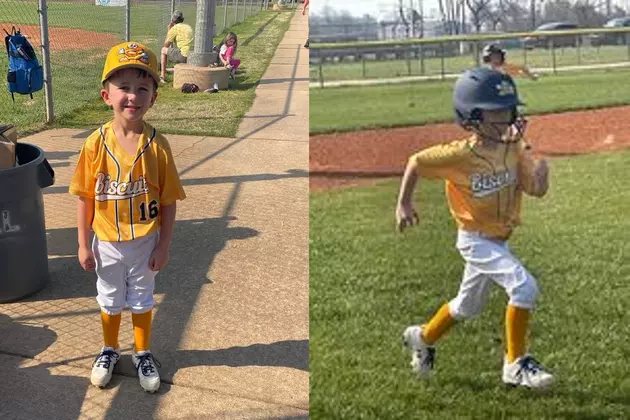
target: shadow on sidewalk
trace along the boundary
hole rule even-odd
[[[176,369],[197,366],[227,366],[231,367],[254,366],[288,367],[308,372],[309,365],[308,355],[309,349],[309,340],[288,340],[267,344],[255,344],[244,347],[232,347],[225,349],[203,351],[193,350],[179,351],[175,361]],[[180,358],[184,363],[178,367]]]
[[[29,358],[22,354],[0,354],[0,418],[16,420],[27,419],[51,418],[53,412],[56,419],[76,419],[80,417],[80,412],[84,402],[89,381],[80,377],[51,374],[49,367],[56,365],[35,363],[31,366],[22,366],[31,363],[31,358],[41,353],[57,341],[57,334],[45,326],[40,324],[25,322],[16,322],[6,315],[0,313],[0,344],[12,337],[20,337],[20,341],[28,348]],[[63,412],[58,411],[61,405]],[[64,402],[59,402],[62,397]]]
[[[178,299],[186,297],[193,289],[197,291],[203,285],[213,283],[205,276],[216,256],[230,240],[246,239],[258,235],[258,231],[245,227],[230,227],[229,222],[238,219],[232,216],[230,217],[176,221],[168,265],[156,278],[155,294],[164,294]],[[48,247],[49,259],[50,283],[40,292],[24,300],[25,302],[67,299],[96,296],[96,273],[84,272],[77,259],[77,228],[48,229]],[[97,301],[94,308],[98,309]],[[180,316],[174,316],[176,321]]]
[[[241,183],[259,181],[271,181],[290,178],[309,178],[309,172],[301,169],[289,169],[284,173],[275,174],[271,173],[267,173],[243,175],[233,175],[213,177],[195,178],[185,178],[181,180],[183,187],[194,185],[207,185],[231,183]],[[68,186],[52,186],[48,187],[43,190],[44,195],[59,194],[63,194],[68,193]],[[231,143],[209,156],[214,157],[232,145]],[[76,246],[76,236],[70,240],[74,241],[69,245]],[[53,253],[53,255],[65,255],[63,254]],[[63,167],[68,165],[59,165]],[[183,171],[179,173],[182,175]],[[49,254],[51,253],[49,248]]]

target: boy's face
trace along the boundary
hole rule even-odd
[[[490,55],[490,60],[491,64],[496,65],[501,65],[503,62],[502,54],[500,53],[495,52]]]
[[[109,80],[105,88],[101,92],[101,96],[107,105],[112,106],[115,114],[121,116],[128,121],[141,121],[143,117],[146,113],[153,105],[157,96],[155,89],[153,77],[143,77],[136,68],[126,68],[115,73]]]
[[[482,136],[496,141],[504,141],[509,140],[508,138],[512,124],[514,123],[512,110],[507,109],[493,111],[485,110],[482,111],[482,122],[479,128],[479,130]]]

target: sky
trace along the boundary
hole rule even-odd
[[[399,4],[398,0],[311,0],[310,7],[313,13],[321,14],[326,5],[338,11],[346,10],[351,14],[355,16],[361,16],[367,13],[377,18],[381,13],[390,12]],[[429,16],[432,8],[437,10],[438,4],[437,0],[424,0],[425,15]],[[420,0],[403,0],[403,5],[408,7],[410,3],[414,3],[414,8],[419,9]]]

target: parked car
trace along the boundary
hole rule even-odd
[[[482,45],[495,44],[499,46],[504,49],[518,49],[522,47],[522,41],[517,38],[512,38],[508,39],[486,40],[480,44]],[[483,35],[490,35],[494,34],[501,35],[507,35],[506,32],[493,31],[483,32]]]
[[[622,45],[626,43],[626,36],[628,36],[628,40],[630,40],[630,34],[618,33],[610,33],[606,34],[593,34],[588,36],[592,46],[611,45]],[[604,28],[609,28],[630,27],[630,17],[624,17],[620,18],[615,18],[610,20],[603,25]]]
[[[524,48],[531,49],[538,47],[539,48],[549,48],[553,45],[554,48],[561,47],[575,47],[581,43],[580,36],[572,35],[568,35],[564,36],[537,36],[539,37],[533,36],[527,37],[522,40]],[[578,28],[578,25],[572,23],[562,22],[552,22],[540,26],[533,32],[552,31],[558,31],[573,30]]]

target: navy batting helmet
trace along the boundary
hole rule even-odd
[[[500,54],[503,62],[505,59],[506,52],[499,45],[491,43],[485,46],[482,52],[482,59],[484,63],[489,63],[492,54]]]
[[[518,105],[525,105],[519,100],[515,84],[510,76],[496,70],[480,67],[466,71],[460,76],[455,85],[453,97],[453,103],[457,123],[467,128],[472,124],[481,122],[481,110],[487,110],[513,109],[516,120]]]

